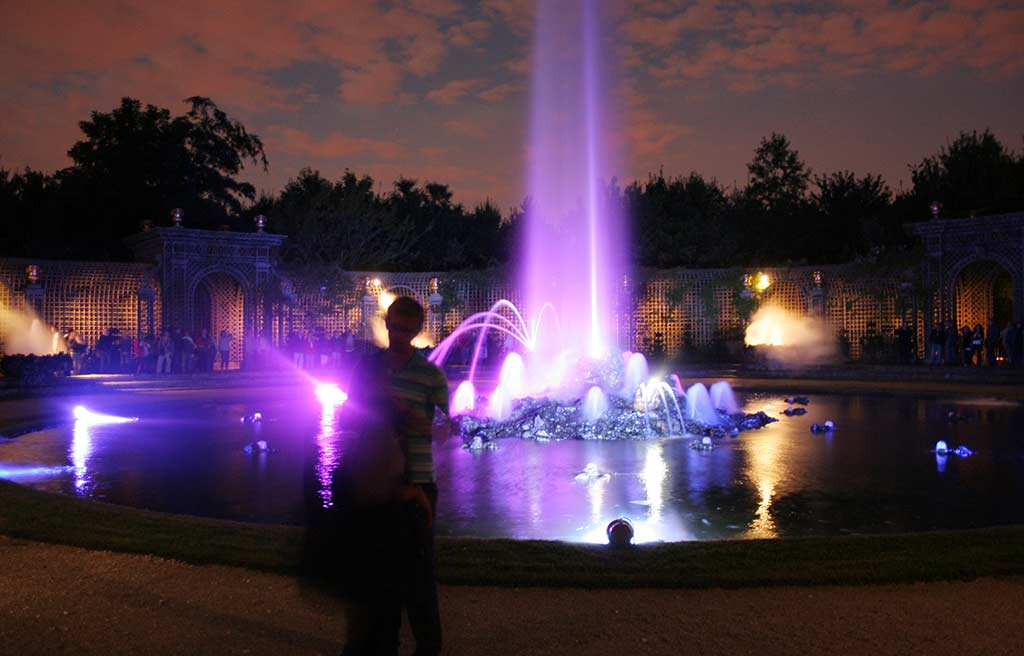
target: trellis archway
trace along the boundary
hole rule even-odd
[[[956,321],[958,326],[967,326],[972,327],[979,324],[985,327],[991,319],[1000,329],[1014,319],[1014,285],[1010,272],[995,260],[975,260],[961,269],[954,280],[954,290],[953,295]]]
[[[219,270],[208,273],[196,282],[193,294],[193,336],[200,336],[205,329],[209,338],[216,344],[223,330],[233,337],[230,357],[231,363],[240,363],[243,357],[245,336],[246,296],[242,283],[229,273]]]

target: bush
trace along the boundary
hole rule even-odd
[[[4,355],[0,361],[0,372],[6,377],[27,385],[44,385],[54,382],[56,377],[68,375],[72,368],[72,360],[68,354],[61,354],[40,356],[29,354]]]

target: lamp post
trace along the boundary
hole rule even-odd
[[[182,223],[184,214],[183,210],[180,208],[174,208],[171,213],[172,219],[174,226],[179,228],[182,227]]]
[[[931,203],[929,207],[933,220],[938,220],[941,209],[941,204],[936,200]]]
[[[264,230],[266,223],[266,217],[261,214],[255,217],[254,221],[257,227],[257,232],[261,233],[265,231]]]

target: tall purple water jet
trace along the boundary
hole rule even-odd
[[[603,357],[616,348],[614,312],[617,288],[625,271],[626,230],[617,199],[606,193],[617,163],[612,143],[615,94],[608,93],[613,68],[612,47],[602,47],[602,40],[608,38],[610,4],[596,0],[540,0],[536,17],[528,171],[529,196],[519,277],[525,293],[527,315],[536,317],[546,301],[558,308],[562,329],[550,341],[537,344],[542,351],[552,353],[568,348],[583,350],[582,356]]]

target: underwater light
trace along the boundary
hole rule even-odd
[[[323,405],[342,405],[348,398],[348,394],[333,383],[323,383],[317,382],[315,386],[315,392],[318,399]]]
[[[138,421],[138,417],[123,417],[93,412],[81,405],[73,407],[73,415],[75,419],[88,425],[114,424],[135,422]]]
[[[632,541],[634,536],[634,530],[630,521],[625,518],[618,518],[611,521],[607,527],[606,532],[609,544],[616,547],[621,547],[629,545]]]

